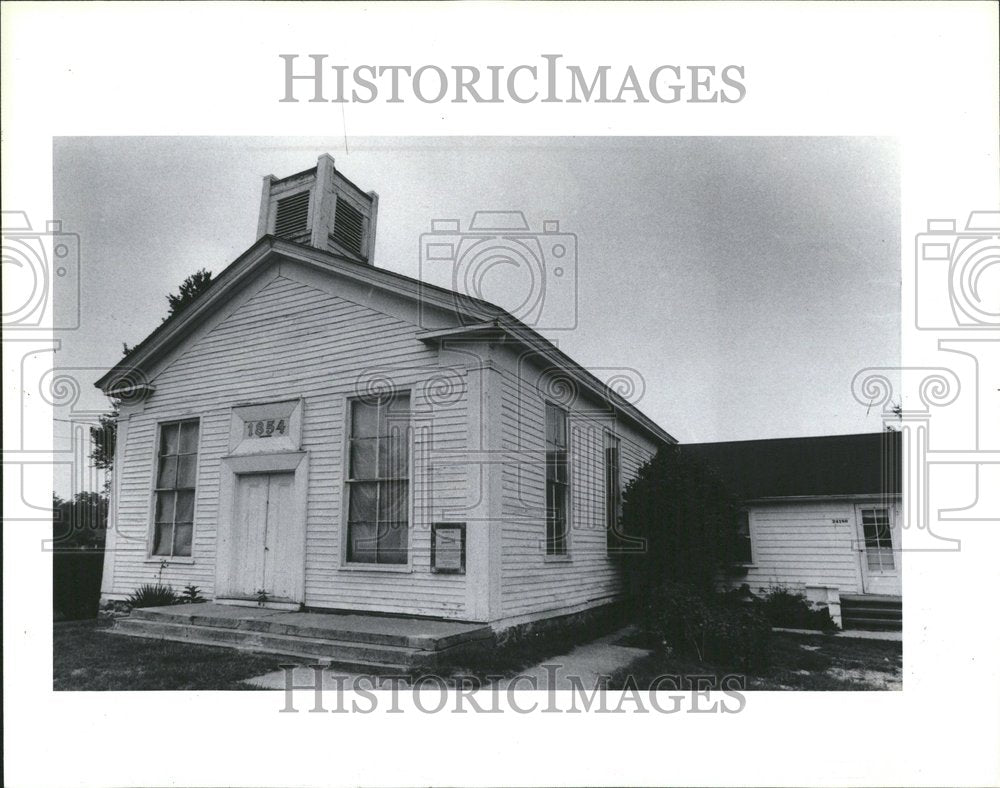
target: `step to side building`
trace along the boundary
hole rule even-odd
[[[840,597],[842,621],[844,629],[891,631],[902,631],[902,601],[900,597],[868,595],[845,595]]]
[[[271,654],[352,670],[400,673],[420,672],[457,664],[474,652],[488,649],[494,641],[492,628],[481,624],[387,616],[375,616],[340,613],[295,612],[208,603],[133,610],[129,617],[117,619],[111,633],[136,637],[184,642]]]

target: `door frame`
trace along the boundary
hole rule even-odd
[[[223,601],[246,602],[246,597],[234,593],[237,557],[234,553],[234,541],[232,537],[236,507],[237,476],[253,474],[286,473],[291,472],[293,476],[292,512],[289,521],[287,542],[289,565],[298,568],[292,588],[292,598],[279,600],[276,604],[297,606],[305,603],[305,555],[309,452],[295,451],[222,457],[221,463],[216,555],[216,600]]]
[[[853,506],[854,514],[854,551],[857,557],[857,565],[860,593],[866,594],[894,596],[902,593],[901,561],[901,534],[899,514],[897,502],[880,499],[867,501],[855,501]],[[894,573],[886,577],[895,577],[899,587],[897,591],[889,592],[870,587],[871,583],[868,578],[867,552],[862,513],[866,509],[878,509],[883,507],[888,513],[894,568]]]

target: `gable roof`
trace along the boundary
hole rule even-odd
[[[682,452],[691,454],[717,470],[731,493],[745,500],[784,497],[814,497],[844,495],[898,495],[901,490],[901,433],[897,432],[874,433],[696,444],[683,444]]]
[[[429,342],[475,332],[498,333],[531,350],[549,365],[566,371],[582,388],[611,405],[619,414],[648,432],[663,443],[677,443],[674,438],[627,400],[535,331],[498,306],[388,270],[357,262],[343,256],[266,234],[226,267],[192,303],[166,320],[98,380],[94,384],[110,396],[142,388],[146,370],[181,343],[187,336],[212,315],[245,283],[264,267],[277,260],[287,260],[318,268],[332,275],[342,276],[425,304],[454,319],[458,326],[417,332],[417,338]]]

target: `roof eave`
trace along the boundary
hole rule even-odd
[[[121,378],[132,375],[141,370],[142,364],[153,357],[173,340],[186,332],[193,323],[199,322],[212,312],[216,302],[224,297],[234,283],[254,267],[255,262],[268,254],[274,247],[274,237],[263,236],[222,271],[203,294],[173,319],[168,319],[159,326],[145,339],[106,373],[95,382],[95,386],[110,395]]]
[[[512,318],[506,319],[499,318],[475,324],[446,329],[419,332],[417,337],[426,342],[438,342],[474,336],[487,339],[509,338],[538,355],[548,362],[570,372],[590,393],[607,402],[621,415],[652,434],[663,443],[676,444],[677,440],[619,394],[540,335]]]
[[[420,300],[470,323],[459,327],[420,332],[419,338],[428,340],[451,333],[456,335],[474,330],[499,332],[514,339],[546,360],[567,370],[589,391],[612,404],[617,411],[664,443],[676,444],[677,440],[629,402],[535,331],[526,326],[500,307],[446,290],[397,273],[358,263],[342,256],[272,236],[265,235],[227,266],[198,299],[182,312],[164,322],[115,366],[96,381],[95,386],[110,394],[122,378],[134,378],[144,365],[172,347],[189,329],[213,313],[215,305],[247,275],[251,275],[260,260],[274,252],[289,260],[330,268],[334,265],[338,273],[371,284],[373,279],[388,289]]]

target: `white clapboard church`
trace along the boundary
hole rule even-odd
[[[357,623],[363,614],[391,614],[415,621],[398,648],[443,648],[426,633],[484,632],[592,610],[616,601],[623,586],[611,545],[622,487],[671,435],[532,329],[501,308],[374,266],[378,195],[358,189],[324,154],[315,167],[285,178],[265,177],[257,241],[227,267],[194,303],[165,322],[96,383],[107,395],[121,399],[102,598],[121,601],[143,583],[162,581],[177,590],[191,584],[216,604],[179,606],[153,623],[151,613],[133,612],[134,634],[213,640],[208,618],[230,614],[258,633],[249,645],[290,652],[276,625],[282,611],[338,612]],[[461,622],[465,629],[444,629],[442,622]]]

